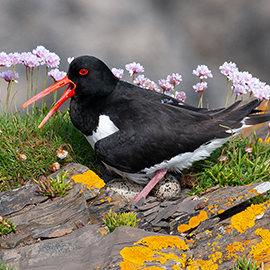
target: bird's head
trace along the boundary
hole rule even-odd
[[[24,108],[37,100],[58,89],[66,85],[68,86],[66,90],[47,115],[38,127],[41,128],[66,100],[74,96],[77,96],[83,98],[101,98],[107,95],[112,92],[118,80],[113,74],[107,66],[100,60],[94,57],[90,56],[82,56],[74,59],[70,64],[68,72],[66,76],[51,86],[47,88],[23,104],[23,108]]]

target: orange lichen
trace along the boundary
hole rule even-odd
[[[251,189],[250,191],[249,189],[249,193],[253,194],[257,191],[255,189]]]
[[[73,179],[75,183],[82,183],[82,185],[88,189],[101,188],[105,186],[105,182],[94,172],[92,170],[88,170],[82,174],[75,175],[71,178]]]
[[[197,259],[199,260],[196,260],[196,266],[200,266],[201,268],[199,269],[204,270],[214,270],[218,269],[218,264],[215,263],[211,260],[206,261],[201,259]]]
[[[258,263],[262,263],[260,262],[264,261],[264,263],[270,263],[270,232],[268,229],[264,229],[260,228],[256,230],[255,233],[256,234],[260,236],[262,240],[261,242],[251,246],[251,250],[250,254],[253,255],[253,260],[258,261]]]
[[[158,253],[153,250],[147,247],[141,246],[135,246],[133,247],[127,247],[123,248],[120,252],[120,254],[123,258],[125,260],[134,263],[132,264],[143,266],[146,261],[158,261],[161,263],[167,262],[166,261],[166,259],[162,256],[157,257],[153,257],[153,255],[155,255]]]
[[[174,246],[178,248],[179,249],[186,250],[190,247],[185,243],[185,241],[176,236],[150,236],[142,239],[135,243],[136,245],[141,244],[147,246],[152,249],[155,250],[161,250],[162,248],[166,248],[165,249],[169,247],[173,248]]]
[[[163,270],[167,269],[162,267],[151,266],[151,267],[144,268],[141,270]]]
[[[200,214],[197,216],[192,217],[189,221],[189,225],[192,229],[193,228],[197,227],[200,223],[201,222],[207,219],[208,218],[207,213],[206,211],[200,211]]]
[[[180,233],[183,233],[189,230],[190,229],[192,228],[188,225],[186,224],[182,224],[178,226],[177,229]]]
[[[239,258],[238,257],[235,253],[236,252],[242,252],[246,249],[243,246],[242,242],[233,242],[233,243],[228,245],[225,249],[227,251],[226,258],[229,259],[234,258],[234,262],[235,261]]]
[[[221,259],[220,261],[219,259],[222,258],[223,254],[219,251],[216,252],[208,256],[208,258],[210,258],[214,261],[212,262],[217,262],[215,261],[219,260],[219,263],[221,263]]]
[[[248,207],[248,208],[241,212],[235,215],[231,218],[231,228],[234,229],[238,230],[241,233],[245,232],[247,229],[253,227],[255,224],[256,217],[264,213],[266,209],[264,205],[263,207],[263,204],[256,204]]]
[[[218,211],[218,214],[220,214],[224,212],[226,210],[222,209]]]

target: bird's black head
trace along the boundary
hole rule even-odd
[[[109,68],[100,60],[94,57],[90,56],[81,56],[73,60],[70,65],[67,76],[66,76],[27,101],[22,107],[25,107],[48,94],[68,84],[68,88],[66,90],[47,115],[44,119],[39,126],[39,128],[43,126],[46,122],[65,101],[70,98],[75,99],[93,100],[98,99],[110,94],[114,90],[117,83],[118,83],[119,79],[115,77]]]
[[[112,92],[116,85],[119,80],[115,77],[111,71],[107,66],[107,65],[100,60],[92,56],[81,56],[74,59],[70,64],[69,69],[67,75],[70,80],[76,85],[75,96],[87,97],[91,98],[100,97],[107,95]]]

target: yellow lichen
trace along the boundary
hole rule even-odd
[[[185,241],[176,236],[150,236],[142,239],[135,243],[136,245],[141,244],[147,246],[152,249],[155,250],[161,250],[162,248],[166,248],[165,249],[169,247],[173,248],[174,246],[178,248],[179,249],[186,250],[190,247],[185,243]]]
[[[152,267],[148,267],[141,269],[144,270],[165,270],[166,268],[154,266],[150,266]]]
[[[214,270],[218,269],[218,264],[215,263],[211,260],[206,261],[206,260],[199,259],[195,261],[196,265],[196,266],[200,266],[200,269],[203,270]]]
[[[270,263],[270,232],[268,229],[264,229],[260,228],[256,230],[255,233],[256,234],[260,236],[262,240],[261,242],[251,246],[251,250],[250,254],[253,255],[253,260],[258,261],[258,263],[261,263],[261,261],[264,261],[264,263]]]
[[[228,245],[225,249],[227,251],[226,258],[229,259],[234,258],[234,262],[235,261],[239,258],[238,257],[235,253],[236,252],[242,252],[246,249],[243,246],[242,242],[233,242],[233,243]]]
[[[218,214],[221,214],[226,210],[222,209],[218,211]]]
[[[161,263],[167,262],[166,261],[166,259],[162,256],[157,257],[153,257],[154,253],[156,255],[157,253],[151,249],[147,247],[141,246],[135,246],[133,247],[126,247],[121,250],[120,253],[124,260],[128,261],[136,265],[143,266],[146,261],[158,261]]]
[[[264,205],[263,207],[263,204],[254,204],[256,205],[252,205],[243,211],[235,215],[231,218],[231,228],[234,229],[234,228],[240,232],[241,233],[245,232],[247,229],[253,227],[255,224],[256,217],[264,213],[266,209]]]
[[[186,224],[182,224],[178,226],[177,229],[180,233],[183,233],[189,230],[190,229],[192,228],[188,225]]]
[[[193,216],[195,217],[190,218],[189,223],[190,228],[194,228],[198,226],[200,223],[201,222],[207,219],[208,218],[207,213],[206,211],[201,211],[199,215],[197,216]]]
[[[82,183],[82,185],[88,189],[101,188],[105,186],[105,182],[94,172],[92,170],[88,170],[82,174],[78,174],[73,176],[72,179],[73,179],[75,183]]]

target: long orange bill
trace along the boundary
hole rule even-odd
[[[69,85],[68,87],[60,98],[46,116],[38,127],[39,128],[41,128],[57,110],[65,101],[75,95],[75,90],[76,86],[66,75],[65,77],[51,86],[47,88],[23,104],[23,108],[24,108],[41,98],[58,89],[68,84]]]

